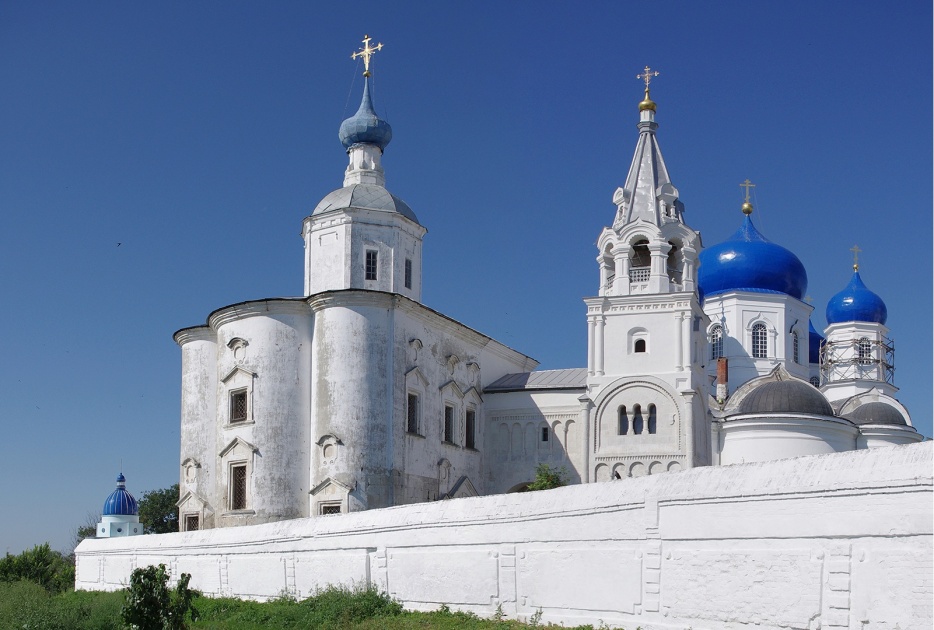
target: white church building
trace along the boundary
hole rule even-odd
[[[895,399],[893,354],[883,301],[863,284],[855,267],[851,282],[828,303],[824,338],[810,326],[811,305],[804,301],[808,274],[794,253],[768,240],[755,228],[748,193],[739,230],[728,241],[707,248],[686,221],[686,212],[664,162],[656,134],[656,105],[649,97],[650,69],[645,70],[645,97],[638,105],[638,139],[627,177],[612,197],[616,210],[598,238],[594,276],[600,291],[586,298],[587,366],[537,372],[534,359],[422,304],[422,240],[426,233],[414,210],[387,189],[382,157],[393,135],[389,124],[376,114],[369,90],[369,37],[362,52],[367,67],[360,110],[341,124],[339,136],[348,158],[341,187],[326,195],[303,221],[305,295],[243,302],[215,309],[204,323],[175,333],[182,354],[179,522],[182,531],[256,524],[524,489],[540,462],[568,470],[572,483],[603,482],[695,468],[920,442],[907,410]]]

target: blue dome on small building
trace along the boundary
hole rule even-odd
[[[125,515],[134,516],[138,515],[138,505],[137,500],[125,489],[125,476],[121,473],[117,478],[117,487],[105,501],[102,511],[102,516],[108,516]]]
[[[800,300],[805,295],[807,287],[807,273],[802,263],[792,252],[766,239],[754,226],[748,213],[740,229],[726,241],[701,251],[699,257],[698,284],[705,297],[731,291],[743,291],[786,294]]]
[[[382,152],[392,139],[392,130],[389,123],[379,118],[375,112],[369,92],[369,78],[365,79],[362,101],[358,110],[352,117],[343,121],[340,127],[339,134],[340,141],[347,150],[356,144],[371,144],[377,146]]]
[[[809,319],[809,363],[814,364],[818,364],[820,361],[820,349],[825,340],[825,339],[814,327]]]
[[[865,286],[860,277],[858,270],[854,270],[853,275],[847,287],[832,297],[828,303],[826,311],[826,318],[829,324],[857,321],[885,324],[887,319],[887,307],[881,298]]]

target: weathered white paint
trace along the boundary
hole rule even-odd
[[[106,540],[86,540],[77,548],[77,589],[110,590],[124,586],[133,568],[162,561],[174,573],[191,572],[193,586],[208,594],[263,599],[289,592],[303,598],[326,584],[369,583],[385,590],[412,609],[433,609],[443,603],[489,616],[500,606],[511,617],[527,618],[541,608],[544,621],[568,624],[600,623],[645,629],[738,629],[754,625],[761,630],[833,628],[930,628],[932,623],[932,442],[733,466],[711,467],[602,484],[584,484],[544,492],[500,495],[425,503],[316,519],[299,519],[256,526]]]

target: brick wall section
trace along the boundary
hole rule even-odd
[[[735,466],[713,467],[540,492],[453,500],[246,527],[85,541],[77,548],[77,589],[113,590],[126,583],[133,567],[161,562],[193,575],[192,586],[209,593],[267,600],[286,590],[304,598],[326,584],[373,583],[415,609],[436,609],[441,603],[489,617],[499,605],[507,615],[525,620],[541,608],[544,620],[569,625],[604,622],[612,627],[655,629],[795,629],[932,628],[932,442]]]

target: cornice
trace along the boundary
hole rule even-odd
[[[308,311],[303,297],[287,297],[285,298],[268,298],[259,300],[245,301],[217,309],[208,316],[207,324],[216,331],[220,326],[246,318],[271,314],[284,314],[307,315]]]
[[[208,326],[192,326],[194,327],[183,328],[177,331],[173,335],[174,341],[180,346],[184,346],[185,344],[197,341],[208,341],[216,343],[216,332]]]

